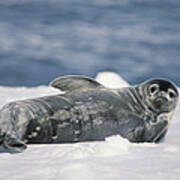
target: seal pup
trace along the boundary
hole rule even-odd
[[[0,111],[0,145],[10,150],[21,150],[26,148],[26,144],[43,143],[60,143],[104,140],[107,136],[116,135],[120,135],[132,142],[157,142],[165,136],[170,122],[178,101],[178,91],[175,85],[171,82],[165,79],[152,79],[135,86],[116,89],[110,89],[105,87],[96,81],[90,78],[81,76],[67,76],[58,78],[51,82],[51,86],[65,92],[61,94],[51,96],[47,96],[34,99],[12,102],[4,106]]]

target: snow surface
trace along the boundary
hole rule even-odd
[[[171,125],[168,133],[164,142],[159,144],[142,143],[142,144],[131,143],[119,136],[113,136],[106,139],[106,141],[98,142],[91,142],[70,144],[48,145],[29,145],[27,150],[22,153],[13,154],[2,150],[0,152],[0,180],[33,180],[31,179],[55,180],[132,180],[179,180],[180,178],[180,139],[179,141],[180,133],[180,122],[177,120],[180,116],[180,110],[177,111]],[[18,88],[0,87],[0,92],[1,96],[0,106],[12,101],[19,99],[23,99],[59,93],[59,91],[50,87],[40,86],[41,87],[31,88],[20,87]],[[102,73],[97,76],[98,81],[109,87],[121,87],[129,84],[120,77],[113,73]]]

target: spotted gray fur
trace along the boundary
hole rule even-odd
[[[178,93],[177,89],[173,83],[163,79],[158,79],[150,80],[136,86],[118,89],[109,89],[92,79],[80,76],[69,76],[55,79],[50,85],[64,91],[65,94],[44,97],[13,102],[6,105],[0,110],[0,143],[4,148],[16,150],[26,149],[26,144],[37,143],[61,143],[85,141],[103,140],[108,136],[114,135],[118,134],[132,142],[157,142],[164,137],[166,133],[178,100]]]

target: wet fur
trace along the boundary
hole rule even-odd
[[[79,86],[75,85],[74,91],[72,90],[73,86],[72,82],[76,80],[72,79],[63,79],[62,84],[64,83],[63,88],[66,93],[62,95],[49,96],[40,98],[13,102],[3,107],[0,111],[0,142],[6,149],[26,149],[26,144],[37,143],[60,143],[71,142],[88,141],[103,140],[108,136],[114,135],[118,134],[132,142],[156,142],[163,138],[167,131],[170,116],[168,114],[165,119],[157,120],[160,114],[153,111],[144,103],[143,95],[140,92],[139,86],[123,88],[124,89],[113,90],[105,88],[94,80],[85,79],[85,89],[82,84],[84,80],[80,78]],[[61,85],[60,80],[58,78],[52,85],[60,89]],[[67,91],[70,87],[71,91]],[[71,86],[68,85],[69,82]]]

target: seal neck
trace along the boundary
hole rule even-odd
[[[156,114],[158,113],[154,111],[148,104],[146,100],[146,96],[145,95],[142,87],[136,86],[134,87],[134,91],[132,91],[133,94],[137,100],[139,104],[139,105],[144,112],[146,112],[146,114],[153,114],[151,113]]]

